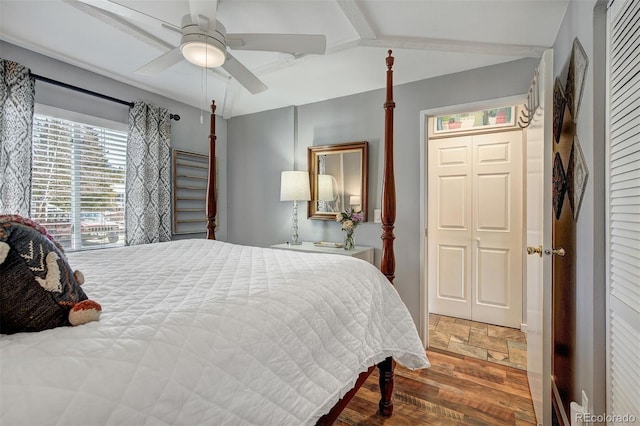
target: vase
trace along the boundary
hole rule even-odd
[[[346,232],[346,234],[344,242],[344,249],[347,250],[353,250],[355,247],[354,237],[353,234],[353,230],[351,230]]]

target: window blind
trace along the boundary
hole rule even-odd
[[[33,134],[32,199],[32,218],[43,225],[68,251],[109,246],[123,245],[125,228],[124,218],[126,154],[127,131],[36,113],[34,117]]]
[[[640,421],[640,390],[637,385],[640,381],[640,329],[640,95],[640,3],[636,0],[616,0],[609,8],[608,46],[609,102],[608,120],[609,138],[607,149],[607,161],[608,165],[607,182],[608,201],[607,210],[608,239],[607,243],[608,311],[607,325],[608,333],[607,385],[608,389],[607,412],[611,415],[631,415]]]

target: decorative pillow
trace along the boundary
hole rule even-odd
[[[80,286],[84,281],[83,275],[78,271],[73,272],[60,245],[47,233],[46,229],[31,220],[15,215],[0,215],[0,333],[7,334],[37,331],[63,326],[76,325],[99,319],[101,308],[99,304],[89,299]]]

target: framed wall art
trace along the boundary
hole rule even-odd
[[[584,156],[577,136],[574,136],[570,156],[569,163],[567,167],[566,177],[567,183],[567,193],[572,211],[573,217],[576,222],[577,220],[585,190],[589,174]]]
[[[562,127],[566,102],[564,91],[562,84],[557,77],[555,80],[553,95],[553,135],[555,143],[559,143]]]
[[[565,92],[567,103],[574,122],[577,122],[578,114],[584,87],[585,76],[588,64],[588,58],[579,40],[576,38],[573,43],[572,51],[569,66]]]
[[[567,191],[567,180],[564,168],[560,155],[557,151],[554,158],[553,169],[552,194],[553,209],[556,220],[559,220],[561,215],[564,202],[565,195]]]

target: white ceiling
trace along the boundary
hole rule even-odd
[[[326,55],[309,55],[296,58],[289,54],[240,50],[231,50],[234,56],[268,86],[268,91],[253,95],[221,69],[208,72],[205,85],[201,68],[184,61],[154,76],[136,74],[135,70],[149,61],[180,44],[180,34],[159,27],[108,14],[76,0],[0,0],[0,38],[17,45],[199,108],[215,98],[219,114],[229,117],[292,105],[300,105],[384,87],[385,53],[390,47],[396,59],[394,82],[399,84],[513,60],[524,57],[539,57],[544,49],[552,46],[569,0],[218,0],[217,19],[225,26],[228,33],[287,33],[320,34],[327,36]],[[189,12],[189,0],[116,0],[121,4],[179,27],[181,17]]]

